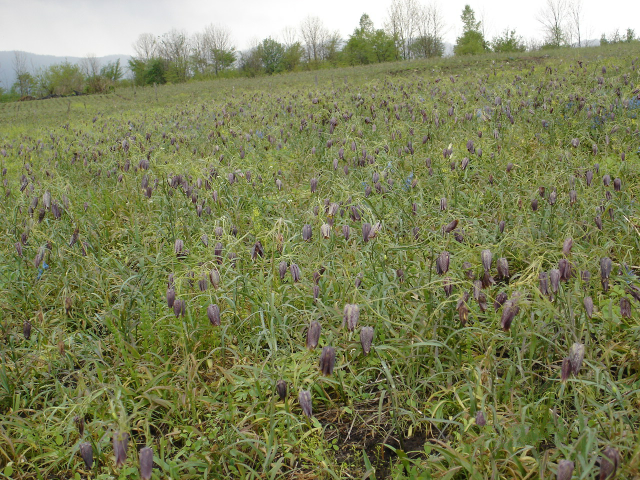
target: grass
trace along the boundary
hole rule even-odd
[[[154,448],[153,478],[432,478],[437,479],[554,478],[559,460],[574,461],[573,478],[594,478],[607,446],[620,453],[619,479],[639,476],[640,403],[638,301],[639,215],[638,52],[626,46],[553,52],[550,56],[492,56],[399,63],[267,77],[121,90],[112,95],[0,104],[0,159],[3,169],[0,274],[0,476],[7,478],[140,478],[137,453],[144,445]],[[544,294],[538,275],[557,268],[566,257],[574,273]],[[583,368],[563,382],[560,369],[575,342],[585,346]],[[520,307],[508,331],[500,328],[504,308],[493,304],[502,291]],[[116,468],[112,440],[117,431],[130,433],[126,464]],[[322,346],[336,348],[335,370],[325,378],[317,368]],[[361,316],[353,333],[342,326],[344,305],[358,304]],[[306,328],[316,319],[323,326],[317,350],[306,349]],[[359,334],[361,326],[375,327],[372,352],[363,355]],[[493,284],[483,286],[482,250],[491,250]],[[89,470],[78,453],[80,442],[91,443],[95,461]],[[167,306],[167,288],[187,305],[183,317]],[[298,391],[310,390],[314,416],[303,416]],[[277,271],[281,261],[300,267],[300,282]],[[600,258],[614,262],[606,291],[601,281]],[[450,252],[450,269],[439,276],[435,260],[442,251]],[[222,325],[213,327],[206,315],[210,304],[219,305]],[[362,224],[381,225],[376,237],[364,242]],[[507,258],[509,278],[498,279],[496,259]],[[284,402],[275,392],[280,378],[289,386]],[[175,255],[175,240],[183,240],[186,255]],[[265,255],[252,258],[252,249],[259,240]],[[591,317],[583,306],[586,296],[594,301]],[[313,237],[304,242],[301,231],[308,223]],[[320,234],[325,222],[332,226],[329,239]],[[574,239],[570,253],[562,253],[566,238]],[[630,301],[630,316],[621,309],[621,298]],[[459,220],[454,232],[442,232],[452,220]],[[42,250],[47,268],[33,261]],[[211,271],[219,272],[219,285],[211,285]],[[47,190],[53,206],[44,208]],[[480,411],[487,425],[475,422]]]

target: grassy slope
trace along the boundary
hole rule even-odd
[[[638,302],[629,294],[639,268],[638,163],[637,50],[611,48],[561,52],[550,57],[498,56],[380,65],[358,68],[121,91],[110,95],[0,105],[0,145],[5,176],[0,271],[1,340],[0,393],[0,472],[11,478],[66,478],[88,474],[77,452],[80,441],[92,442],[97,478],[137,478],[137,450],[147,444],[154,448],[158,479],[233,476],[359,478],[375,467],[378,476],[407,474],[429,478],[551,478],[560,459],[575,461],[577,479],[593,476],[604,448],[611,445],[622,454],[622,478],[638,475],[639,416]],[[493,252],[492,275],[496,277],[496,258],[507,258],[511,277],[485,289],[487,311],[475,300],[473,279],[482,276],[481,250]],[[538,274],[558,267],[564,240],[571,237],[573,275],[553,296],[540,294]],[[317,368],[320,351],[305,349],[306,328],[313,319],[322,322],[321,346],[336,346],[336,370],[323,378]],[[561,383],[560,366],[575,341],[586,345],[582,371]],[[509,332],[500,328],[501,311],[492,302],[503,291],[521,307]],[[115,468],[111,440],[114,430],[130,432],[129,459],[123,468]],[[186,316],[177,318],[165,301],[169,274],[173,275],[177,297],[186,301]],[[352,334],[341,326],[343,306],[349,302],[360,305],[359,325]],[[374,350],[366,357],[359,346],[360,325],[375,327]],[[280,280],[277,266],[282,260],[300,266],[302,281]],[[303,417],[297,400],[299,389],[310,389],[315,418]],[[610,288],[604,292],[600,279],[600,257],[613,259]],[[46,190],[63,211],[59,220],[48,210],[38,222]],[[436,274],[435,257],[448,250],[452,261],[447,275]],[[221,307],[222,326],[213,328],[205,313],[211,303]],[[464,292],[470,292],[468,322],[462,327],[458,305]],[[375,240],[362,241],[363,222],[383,226]],[[286,403],[274,396],[275,381],[283,378],[290,388]],[[215,268],[221,276],[219,287],[197,285]],[[34,268],[33,259],[43,246],[48,269]],[[621,192],[603,184],[603,175],[622,179]],[[621,315],[620,298],[630,299],[632,318]],[[332,236],[323,240],[319,227],[333,219]],[[174,240],[183,240],[189,255],[176,257]],[[266,255],[251,259],[251,247],[260,240]],[[596,309],[589,319],[582,304],[589,295]],[[326,201],[340,203],[334,217],[326,215]],[[301,240],[304,224],[313,226],[312,241]],[[441,228],[457,218],[457,231],[443,235]],[[84,437],[80,437],[73,417],[85,418]],[[314,301],[314,272],[320,272],[318,300]],[[32,323],[31,338],[23,338],[24,321]],[[478,411],[485,413],[487,426],[475,425]],[[470,139],[483,156],[466,151]],[[310,178],[318,178],[318,191],[310,192]],[[371,179],[375,171],[380,177],[380,193]],[[342,226],[350,226],[350,240],[343,239]],[[588,169],[595,175],[591,187],[585,182]],[[442,288],[447,282],[454,286],[448,298]],[[451,145],[452,157],[444,160],[442,151]],[[363,218],[349,218],[354,206]],[[21,175],[29,181],[21,194]],[[69,244],[76,228],[79,242]],[[471,263],[471,279],[462,263]],[[149,170],[138,167],[148,157]]]

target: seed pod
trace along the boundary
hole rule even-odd
[[[443,226],[443,233],[448,233],[452,232],[456,228],[458,224],[458,220],[456,219],[454,219],[454,220],[445,226]]]
[[[312,404],[311,395],[308,390],[300,390],[298,398],[301,407],[304,415],[308,417],[312,417]]]
[[[23,335],[26,340],[29,340],[31,335],[32,325],[29,320],[24,320],[23,327]]]
[[[317,347],[319,340],[321,332],[321,324],[317,321],[312,321],[307,331],[306,345],[307,349],[311,350]]]
[[[558,462],[557,471],[557,475],[556,480],[571,480],[574,467],[574,463],[569,460],[562,460]]]
[[[362,327],[360,335],[360,340],[364,355],[368,355],[371,349],[373,337],[374,337],[374,327]]]
[[[478,411],[476,414],[475,419],[476,424],[480,427],[484,427],[486,424],[486,420],[483,412],[482,411]]]
[[[300,281],[301,277],[301,273],[299,268],[296,263],[292,263],[290,266],[290,272],[294,283],[296,283]]]
[[[568,356],[571,366],[571,371],[574,375],[578,374],[581,368],[585,353],[585,348],[584,344],[578,343],[574,343],[570,349],[569,358]]]
[[[620,310],[622,318],[630,319],[631,317],[631,305],[629,299],[625,297],[621,297],[619,302]],[[29,338],[26,336],[25,334],[25,338]]]
[[[486,249],[481,252],[481,259],[483,267],[485,272],[487,272],[491,269],[492,259],[492,254],[490,250]]]
[[[519,311],[520,309],[515,299],[510,299],[505,302],[501,318],[501,326],[504,331],[509,331],[513,320]]]
[[[145,447],[140,450],[139,455],[139,459],[140,475],[142,480],[150,480],[152,475],[153,463],[153,450],[149,447]]]
[[[312,238],[312,229],[311,225],[307,224],[306,223],[303,227],[302,232],[302,237],[304,241],[310,241]]]
[[[344,327],[346,325],[348,330],[352,331],[356,328],[359,318],[359,306],[356,304],[346,304],[344,308],[343,315],[343,321],[342,326]]]
[[[560,271],[559,269],[551,269],[549,272],[549,277],[551,285],[552,291],[553,293],[557,293],[559,288],[559,284],[561,276]]]
[[[113,448],[115,456],[116,464],[116,468],[123,466],[126,460],[129,434],[124,432],[116,431],[113,435]]]
[[[84,442],[79,445],[79,451],[87,469],[91,469],[93,464],[93,454],[92,445],[88,442]]]
[[[335,348],[330,346],[323,347],[319,362],[319,367],[321,371],[324,376],[330,376],[333,372],[335,361]]]
[[[283,380],[281,379],[276,382],[276,392],[279,397],[283,402],[286,398],[287,394],[287,383]]]
[[[444,251],[438,256],[436,260],[436,270],[437,274],[442,275],[447,273],[449,269],[450,260],[450,256],[449,252]]]
[[[570,255],[573,244],[573,240],[572,238],[568,238],[564,241],[563,246],[563,254],[568,257]]]
[[[221,317],[220,310],[217,304],[210,304],[207,309],[207,315],[210,322],[212,326],[220,326],[221,322]]]
[[[496,297],[494,303],[494,308],[496,312],[498,311],[500,307],[504,305],[508,298],[507,294],[504,292],[500,292]]]
[[[331,227],[326,223],[321,226],[321,233],[323,237],[323,238],[328,239],[330,236],[331,231]]]
[[[558,269],[560,273],[560,280],[565,282],[569,280],[573,275],[572,267],[570,263],[567,259],[563,258],[558,261]]]
[[[600,469],[599,480],[605,480],[614,478],[616,474],[618,468],[622,460],[620,454],[614,447],[608,447],[604,450],[603,455],[600,459]]]
[[[497,260],[496,265],[498,276],[498,278],[505,279],[509,278],[509,271],[508,262],[506,258],[502,257]]]
[[[362,226],[362,232],[363,240],[364,242],[368,242],[370,237],[371,231],[372,228],[370,223],[363,223]]]

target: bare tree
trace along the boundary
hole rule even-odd
[[[235,51],[236,49],[233,43],[230,30],[223,26],[211,24],[205,28],[203,35],[208,51],[208,58],[213,67],[216,76],[220,71],[229,66],[235,61],[236,56]]]
[[[292,27],[288,26],[283,29],[280,36],[282,40],[282,44],[287,48],[289,48],[297,42],[299,41],[298,33],[296,29]]]
[[[434,56],[439,56],[443,55],[444,45],[442,38],[445,26],[444,20],[439,6],[435,2],[428,5],[419,6],[416,19],[416,31],[417,37],[411,45],[411,49],[414,55],[427,58]]]
[[[574,41],[578,47],[582,47],[582,35],[584,32],[582,27],[583,25],[583,9],[582,0],[574,0],[568,5],[569,15],[569,21],[570,27],[569,29]]]
[[[13,69],[16,76],[16,81],[15,83],[21,96],[29,95],[33,86],[34,80],[27,67],[27,59],[25,53],[20,51],[14,51]]]
[[[168,72],[174,81],[186,81],[189,70],[189,58],[191,51],[191,47],[188,35],[184,31],[174,29],[162,35],[159,40],[158,45],[158,50],[160,57],[164,59],[168,66]]]
[[[86,57],[82,58],[79,63],[82,73],[87,77],[96,77],[100,75],[100,70],[101,66],[99,61],[95,54],[89,53]]]
[[[542,24],[545,35],[545,43],[550,46],[559,47],[567,43],[566,19],[569,12],[567,0],[547,0],[546,5],[540,12],[538,16],[538,21]]]
[[[328,32],[319,17],[308,16],[302,23],[300,27],[302,37],[305,44],[307,57],[307,61],[316,63],[322,59],[323,55],[323,47],[328,36]]]
[[[420,5],[414,0],[393,0],[388,12],[389,17],[385,25],[387,32],[394,37],[398,49],[404,59],[410,58],[411,52],[410,48],[418,29],[418,20],[420,16]]]
[[[157,55],[157,48],[158,46],[157,41],[154,35],[150,33],[141,33],[138,38],[132,45],[137,59],[146,62],[148,61]]]

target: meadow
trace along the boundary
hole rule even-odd
[[[111,94],[0,104],[1,221],[0,262],[0,479],[297,478],[551,479],[640,478],[640,212],[640,84],[638,48],[622,46],[395,63],[267,77],[121,89]]]

